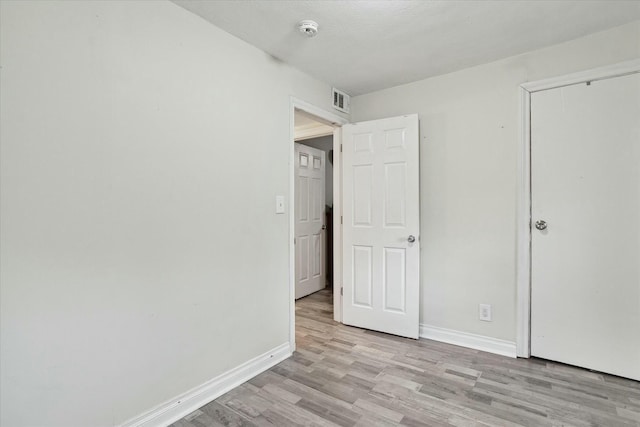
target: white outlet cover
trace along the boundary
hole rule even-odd
[[[491,305],[489,304],[479,304],[479,320],[484,321],[492,321]]]

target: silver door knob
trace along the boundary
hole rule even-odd
[[[409,235],[407,239],[408,242],[410,243],[414,243],[416,239],[415,240],[415,236],[411,235]]]
[[[326,230],[327,226],[326,228],[326,225],[322,225],[322,230]]]
[[[535,222],[535,227],[539,230],[544,230],[547,228],[547,224],[546,221],[542,220],[539,220]]]

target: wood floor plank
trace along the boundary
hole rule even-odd
[[[271,426],[354,427],[398,426],[461,427],[511,426],[640,427],[640,382],[538,359],[514,359],[428,340],[413,340],[343,325],[332,321],[332,294],[327,289],[296,301],[296,341],[298,350],[291,357],[175,423],[171,427],[267,427]]]

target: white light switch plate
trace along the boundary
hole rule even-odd
[[[285,207],[284,196],[276,196],[276,214],[284,214],[285,212]]]
[[[492,317],[491,306],[490,304],[479,304],[479,320],[484,321],[492,321]]]

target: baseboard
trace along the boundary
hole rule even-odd
[[[287,358],[292,354],[289,341],[228,371],[142,414],[123,423],[119,427],[165,427],[175,422],[199,408]]]
[[[475,334],[458,331],[429,325],[420,324],[420,337],[437,341],[492,353],[515,358],[516,356],[516,343],[509,341],[494,338]]]

